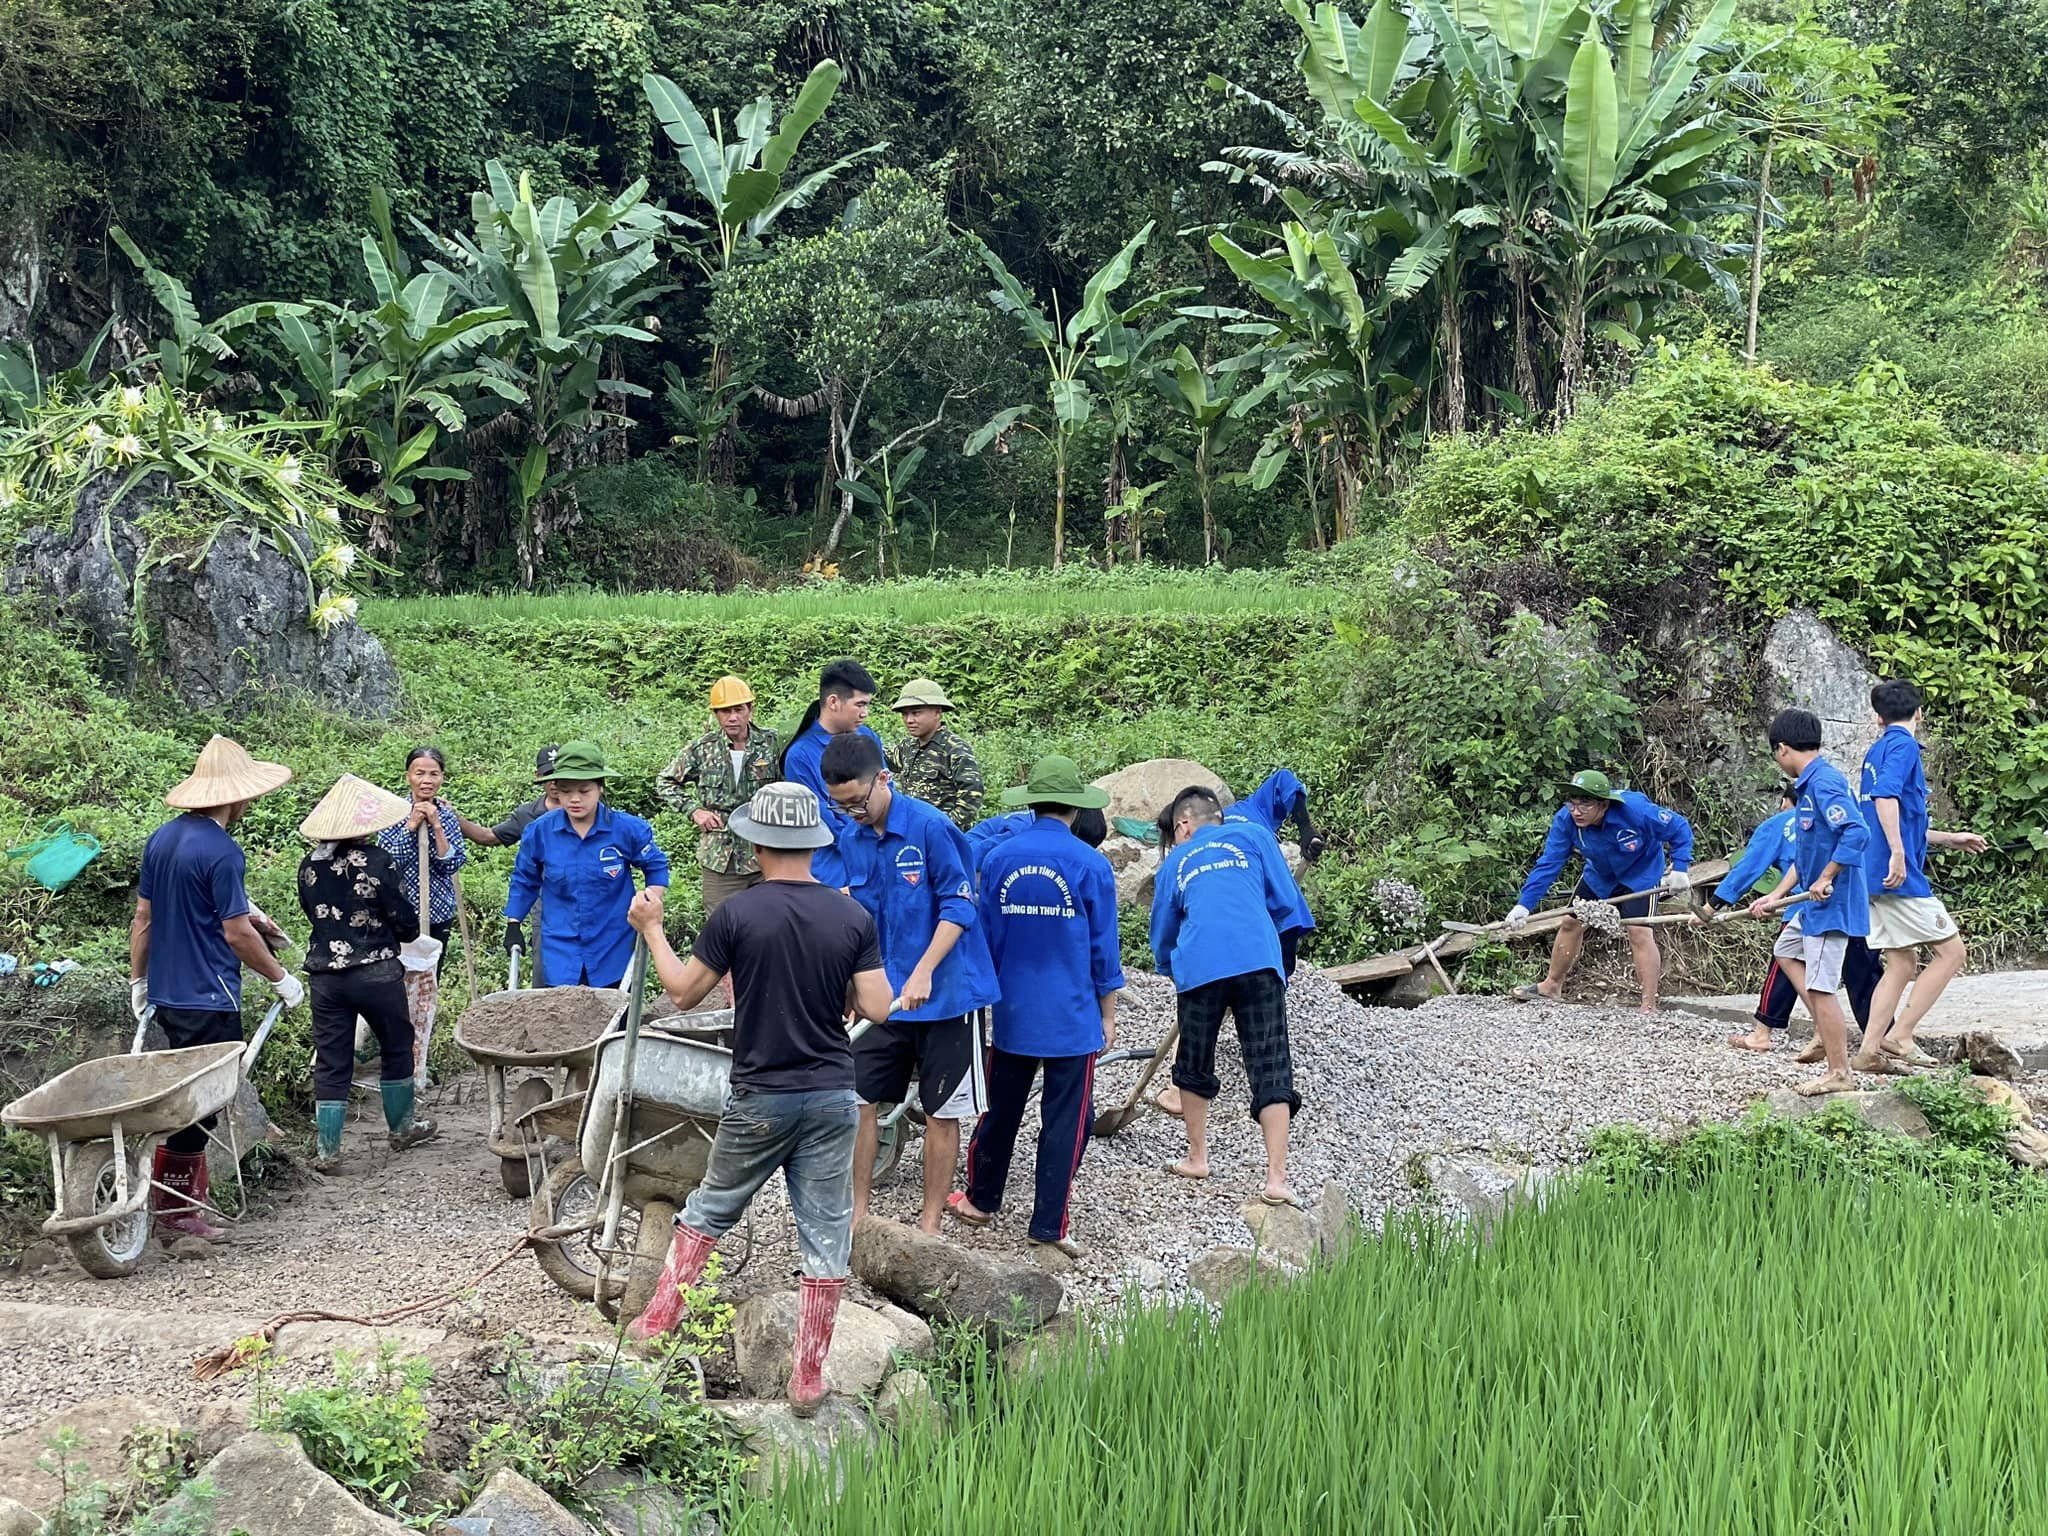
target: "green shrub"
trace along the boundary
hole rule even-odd
[[[394,1346],[387,1345],[366,1369],[345,1352],[335,1354],[336,1385],[272,1393],[264,1379],[273,1362],[267,1346],[253,1353],[257,1385],[253,1424],[258,1428],[296,1434],[311,1462],[357,1496],[384,1510],[402,1509],[407,1485],[422,1470],[430,1421],[424,1393],[432,1369],[423,1359],[400,1359]]]

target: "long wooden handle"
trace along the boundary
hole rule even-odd
[[[418,846],[419,892],[418,899],[421,937],[430,937],[430,834],[424,822],[420,829]]]

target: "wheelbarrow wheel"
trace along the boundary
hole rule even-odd
[[[505,1117],[507,1124],[516,1123],[520,1118],[553,1099],[553,1085],[548,1079],[536,1077],[523,1082],[509,1101]],[[508,1195],[516,1199],[530,1198],[531,1192],[531,1175],[526,1156],[522,1155],[515,1157],[501,1157],[501,1181]]]
[[[595,1301],[612,1318],[627,1278],[616,1265],[610,1269],[604,1297],[597,1297],[598,1255],[591,1246],[598,1233],[594,1230],[535,1244],[535,1256],[546,1276],[565,1292],[578,1299]],[[598,1181],[586,1173],[579,1159],[569,1158],[554,1167],[540,1190],[532,1198],[532,1225],[538,1230],[601,1218]],[[631,1245],[637,1235],[633,1228],[634,1212],[629,1207],[622,1222],[620,1244]]]
[[[652,1298],[672,1244],[674,1219],[677,1208],[666,1201],[649,1201],[641,1209],[632,1263],[619,1304],[620,1315],[629,1319],[638,1317]]]
[[[900,1165],[907,1137],[905,1129],[906,1116],[900,1116],[878,1126],[877,1148],[871,1182],[877,1186],[893,1179]]]
[[[134,1273],[146,1255],[151,1228],[150,1212],[145,1204],[144,1209],[91,1230],[69,1235],[65,1241],[82,1267],[97,1279],[118,1279]],[[111,1141],[75,1148],[68,1157],[64,1201],[68,1213],[80,1215],[108,1210],[117,1205],[118,1169]],[[132,1194],[143,1174],[139,1157],[130,1171],[130,1189]]]

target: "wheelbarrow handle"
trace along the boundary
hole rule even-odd
[[[156,1009],[154,1004],[146,1004],[138,1017],[130,1054],[141,1054],[149,1025],[155,1016]]]
[[[275,1024],[284,1011],[284,1003],[282,999],[275,1000],[262,1018],[255,1032],[244,1049],[242,1059],[242,1070],[245,1075],[252,1069]]]

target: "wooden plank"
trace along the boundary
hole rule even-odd
[[[1408,976],[1416,965],[1424,963],[1425,944],[1322,969],[1322,975],[1343,989],[1371,987]],[[1562,909],[1533,918],[1516,936],[1494,935],[1513,944],[1554,933],[1569,914]],[[1701,899],[1700,890],[1724,878],[1731,866],[1727,859],[1715,859],[1696,864],[1691,869],[1696,901]],[[1480,936],[1456,932],[1435,949],[1439,960],[1453,960],[1469,953],[1480,943]]]

